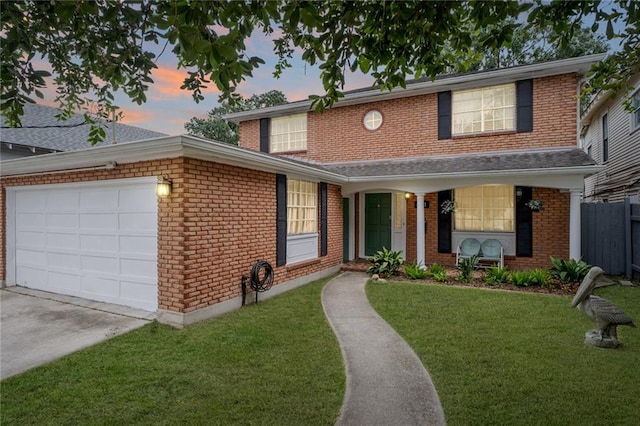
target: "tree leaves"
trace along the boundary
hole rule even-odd
[[[264,0],[245,2],[216,2],[173,0],[75,2],[23,0],[3,3],[0,9],[1,74],[2,92],[0,110],[12,125],[18,125],[24,103],[39,95],[47,83],[42,72],[33,67],[41,56],[48,61],[58,88],[56,101],[64,111],[85,110],[92,104],[110,110],[114,91],[121,90],[135,102],[145,103],[156,58],[148,45],[165,45],[177,55],[180,68],[185,70],[184,89],[191,92],[195,101],[203,100],[202,89],[213,83],[221,92],[221,100],[230,102],[237,98],[236,87],[265,61],[248,55],[246,40],[258,30],[272,37],[278,59],[273,73],[277,78],[288,65],[295,52],[302,51],[302,60],[311,65],[319,64],[324,93],[311,98],[316,109],[329,107],[342,96],[346,72],[356,70],[374,77],[376,84],[387,90],[404,86],[407,79],[424,76],[432,78],[446,72],[474,69],[481,53],[498,52],[515,43],[514,33],[524,25],[518,19],[527,15],[526,27],[532,31],[545,31],[550,41],[567,50],[586,18],[595,20],[590,31],[595,32],[604,22],[607,40],[620,40],[620,48],[593,70],[592,86],[600,88],[622,88],[631,74],[637,71],[640,45],[640,3],[635,0],[569,2],[540,0],[487,2],[483,1],[437,2],[406,1],[394,2],[370,0],[357,2]]]
[[[209,111],[207,119],[202,119],[195,117],[191,118],[189,122],[185,123],[185,128],[190,135],[200,136],[215,140],[237,145],[239,140],[238,129],[238,125],[234,123],[225,121],[222,117],[227,114],[235,112],[246,111],[272,106],[279,105],[287,103],[286,95],[279,91],[274,90],[258,95],[253,95],[246,99],[241,97],[233,102],[229,101],[222,101],[220,106]]]

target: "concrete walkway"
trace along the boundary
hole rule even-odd
[[[323,289],[322,302],[325,313],[339,341],[345,363],[347,381],[345,398],[337,425],[446,425],[444,413],[430,377],[418,357],[408,345],[370,306],[364,291],[367,275],[363,273],[347,272],[331,280]]]

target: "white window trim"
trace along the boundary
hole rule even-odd
[[[512,188],[511,195],[513,202],[512,214],[511,221],[513,228],[512,230],[503,230],[505,231],[497,230],[481,230],[473,229],[469,230],[465,229],[457,229],[455,225],[456,225],[456,211],[453,212],[454,216],[453,220],[454,226],[453,232],[460,232],[485,234],[492,233],[502,234],[507,233],[515,233],[516,222],[515,211],[516,206],[515,197],[515,189],[513,185],[498,185],[501,186],[508,186]],[[484,228],[484,212],[485,208],[484,197],[484,189],[483,191],[483,206],[481,210],[483,211],[483,217],[481,220],[481,224]],[[494,186],[492,185],[478,185],[477,188],[482,188],[486,186]],[[456,195],[456,190],[454,190],[454,202]],[[457,188],[458,190],[465,188]]]
[[[383,123],[383,117],[381,113],[377,110],[371,110],[366,112],[363,119],[363,125],[367,130],[374,131],[380,128]]]
[[[452,136],[461,136],[477,134],[491,133],[516,131],[517,97],[515,83],[499,85],[489,86],[479,88],[455,91],[452,92],[451,109],[451,132]],[[500,107],[501,109],[505,110],[512,107],[513,115],[511,126],[507,128],[496,130],[485,130],[484,108],[480,110],[481,122],[480,120],[481,131],[459,132],[456,131],[456,122],[455,118],[456,114],[470,113],[468,111],[455,113],[456,99],[456,95],[459,96],[464,93],[475,92],[482,92],[490,90],[494,90],[503,87],[511,87],[513,91],[513,105]],[[492,110],[499,109],[497,108],[493,108]]]
[[[307,150],[307,116],[306,112],[301,114],[297,114],[272,118],[270,123],[269,138],[270,152],[277,153],[303,151]],[[296,120],[302,120],[304,123],[304,130],[296,131],[291,131],[291,123]],[[279,123],[277,122],[287,123],[287,131],[280,133],[274,133],[274,123]],[[286,141],[275,143],[274,139],[279,136],[286,136]],[[302,137],[299,139],[292,139],[294,135]]]

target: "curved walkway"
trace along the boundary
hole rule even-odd
[[[409,346],[370,306],[364,290],[368,277],[365,273],[346,272],[331,280],[323,289],[322,302],[325,313],[338,339],[346,366],[346,392],[340,416],[335,425],[446,425],[442,407],[430,377],[418,357]]]

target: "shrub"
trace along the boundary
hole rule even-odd
[[[489,285],[494,285],[502,283],[507,283],[509,280],[509,273],[506,267],[501,267],[495,266],[487,269],[486,273],[484,277],[485,282]]]
[[[545,286],[549,283],[550,275],[548,271],[544,269],[534,269],[529,271],[530,279],[531,283],[536,285]]]
[[[459,262],[457,266],[456,266],[459,272],[458,277],[457,275],[457,280],[461,282],[470,282],[473,278],[473,269],[477,266],[478,262],[478,256],[474,256],[467,258],[462,258]]]
[[[423,279],[430,276],[429,272],[423,268],[421,263],[416,263],[415,261],[409,265],[405,265],[404,270],[406,275],[411,279]]]
[[[584,278],[591,268],[592,266],[581,260],[570,259],[568,261],[550,256],[553,267],[549,271],[552,276],[564,282],[580,282]]]
[[[382,249],[375,253],[370,260],[373,265],[367,269],[367,273],[373,274],[377,274],[382,277],[389,276],[397,274],[398,270],[404,264],[404,260],[401,255],[401,251],[393,251],[383,247]]]
[[[429,275],[430,276],[435,277],[436,274],[442,274],[444,273],[446,277],[446,272],[445,268],[437,263],[433,262],[429,267],[427,271]]]
[[[511,277],[510,275],[511,282],[515,285],[519,287],[526,287],[532,284],[532,280],[531,276],[530,271],[526,270],[516,271],[511,272]]]
[[[448,277],[445,270],[441,270],[443,271],[438,271],[432,274],[433,279],[438,282],[444,282],[448,281]]]

